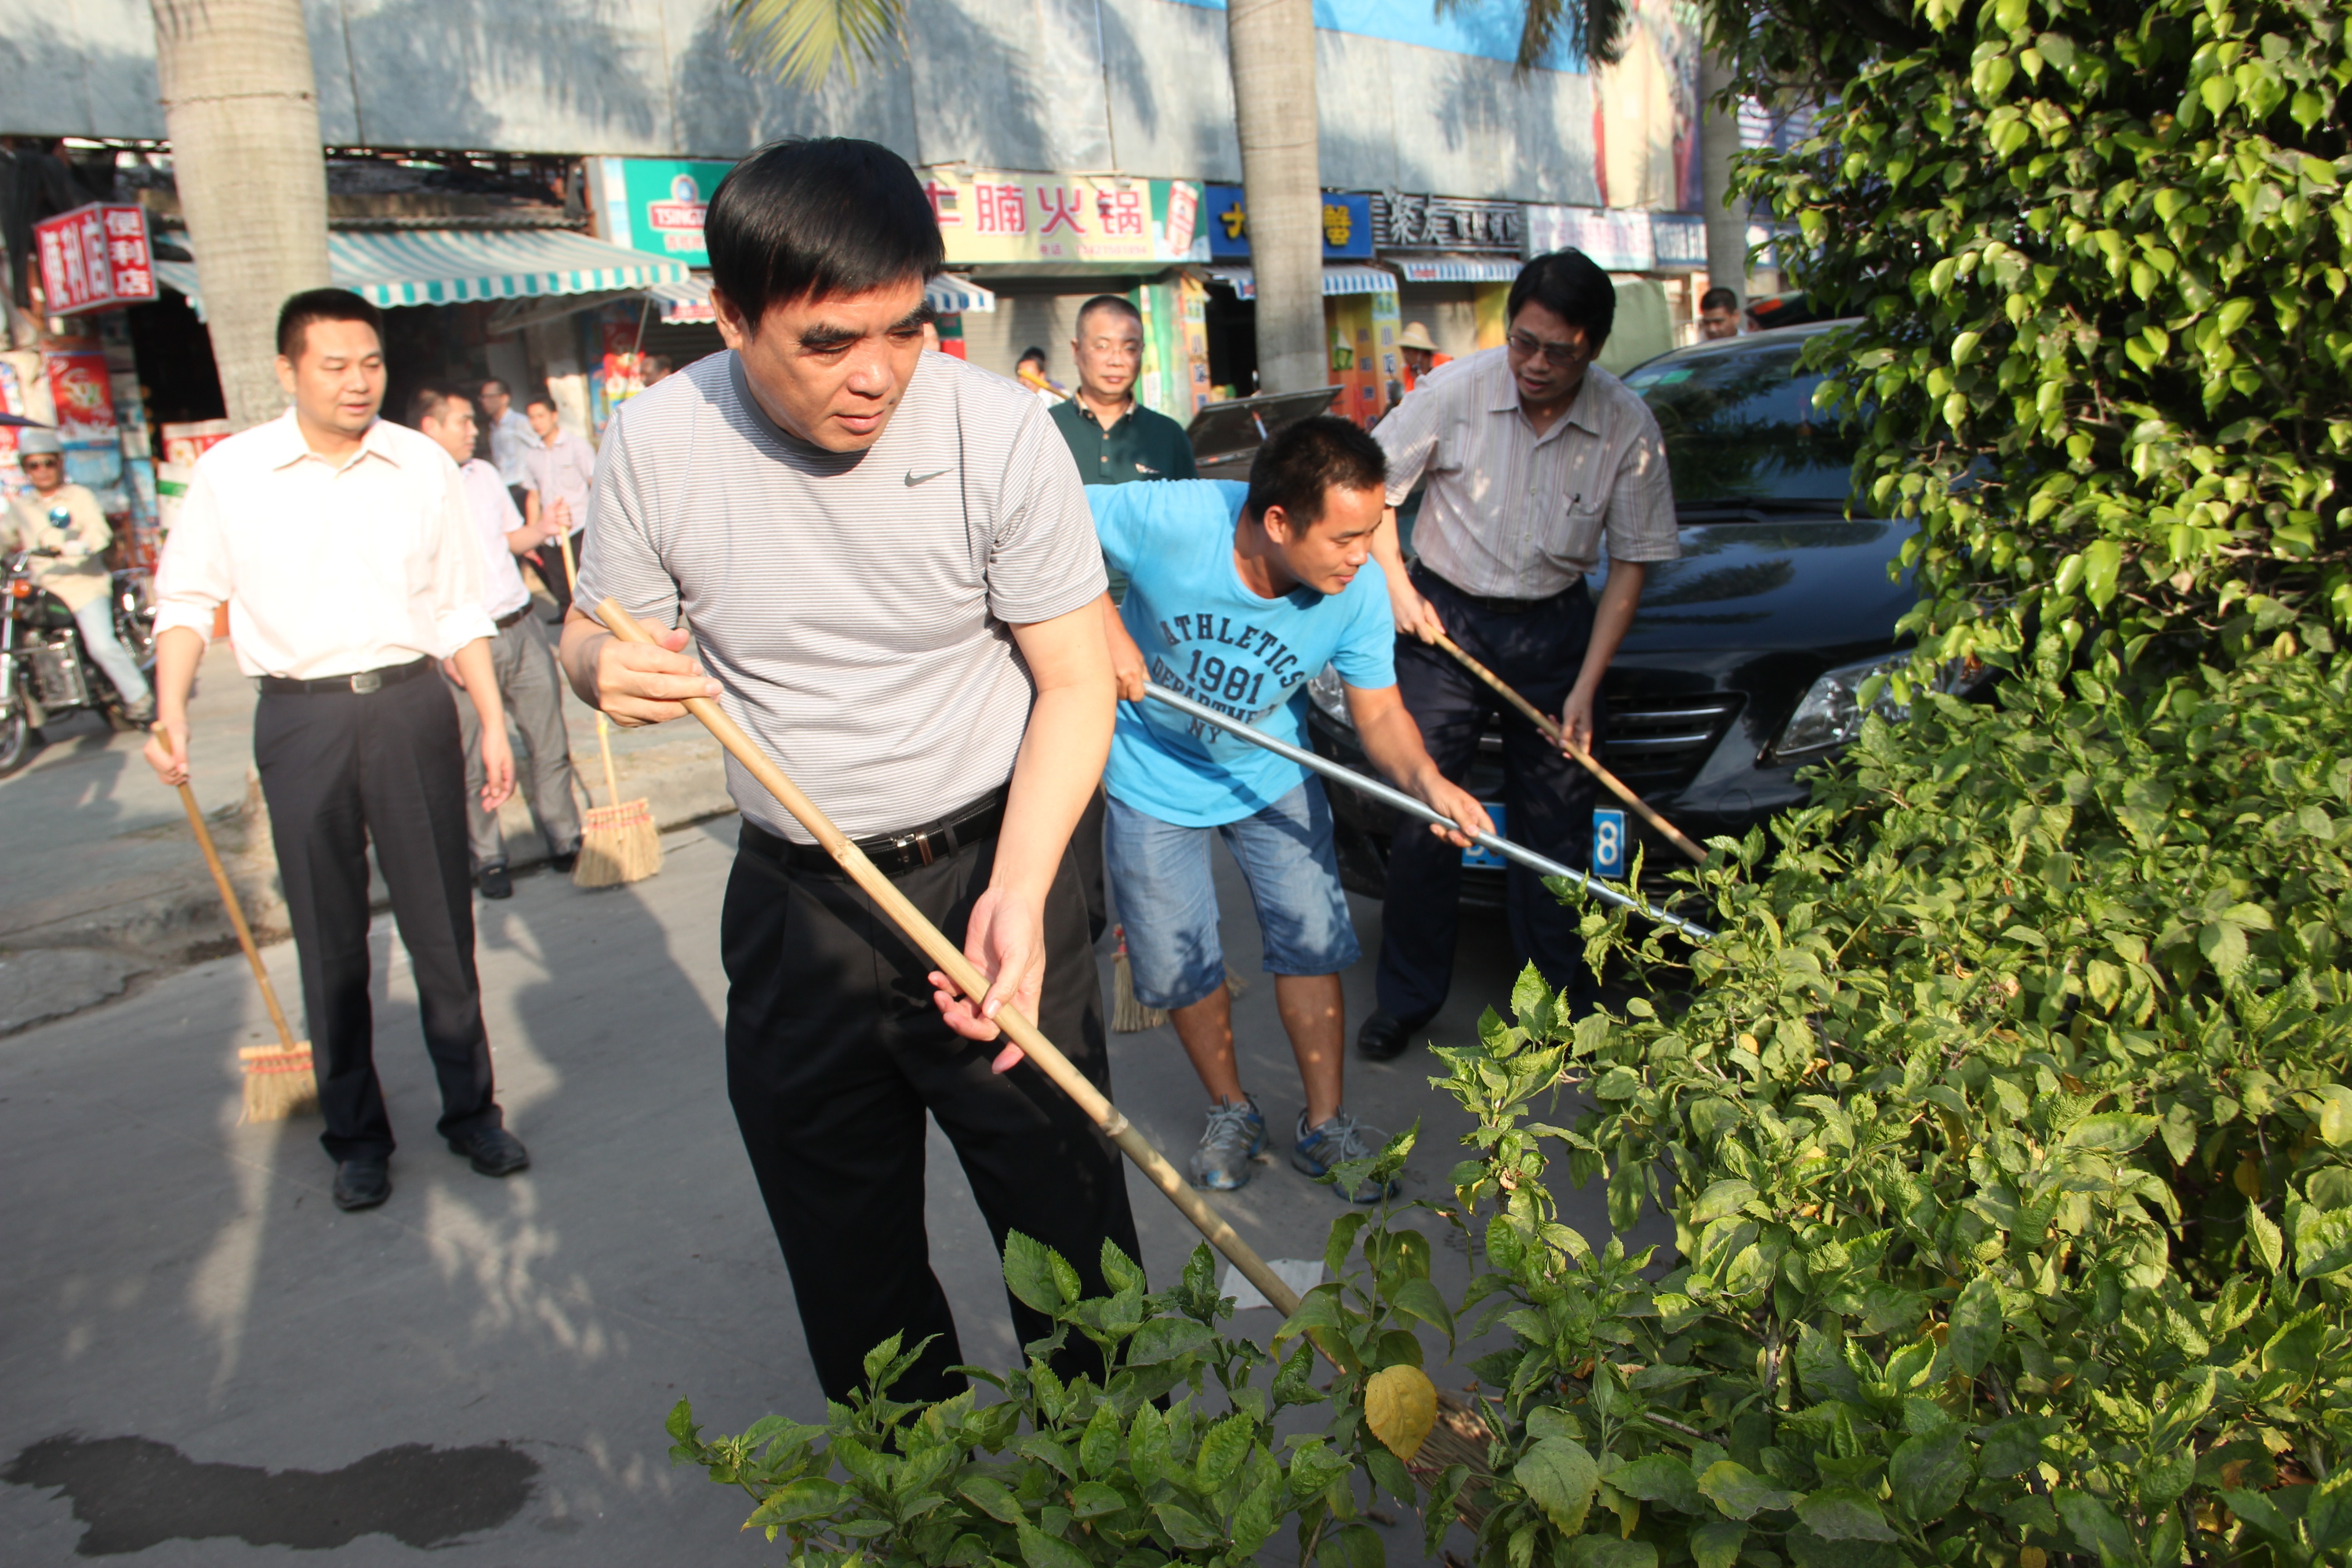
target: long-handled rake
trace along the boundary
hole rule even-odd
[[[1167,1160],[1019,1009],[1005,1005],[993,1019],[1008,1037],[1097,1124],[1225,1258],[1286,1318],[1297,1310],[1299,1298],[1204,1200]],[[989,983],[960,949],[913,905],[711,699],[691,697],[683,704],[789,813],[806,828],[878,908],[965,995],[976,1002],[987,994]],[[608,598],[595,608],[597,618],[621,640],[646,644],[653,640],[616,602]]]

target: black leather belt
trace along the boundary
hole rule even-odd
[[[268,676],[255,678],[256,689],[267,694],[310,694],[337,692],[362,694],[416,678],[431,668],[434,661],[422,657],[408,662],[336,677],[305,679]]]
[[[1537,599],[1518,599],[1490,597],[1472,594],[1460,588],[1415,560],[1408,565],[1408,575],[1419,585],[1435,584],[1458,600],[1484,613],[1503,616],[1524,615],[1550,605],[1567,595],[1586,592],[1580,581],[1557,595]]]
[[[929,864],[997,834],[1003,823],[1009,789],[1003,786],[947,817],[900,832],[856,841],[856,847],[887,876]],[[799,872],[844,874],[831,855],[820,846],[801,844],[785,839],[748,820],[741,825],[740,842],[744,848]]]
[[[496,618],[494,623],[496,629],[502,631],[509,629],[520,622],[531,612],[532,605],[527,602],[523,606],[501,617]]]

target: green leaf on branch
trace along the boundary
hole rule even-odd
[[[1580,1530],[1601,1479],[1597,1464],[1582,1446],[1566,1437],[1545,1437],[1530,1446],[1513,1468],[1512,1478],[1563,1534],[1573,1535]]]

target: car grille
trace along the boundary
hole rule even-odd
[[[1609,702],[1604,755],[1609,766],[1638,793],[1646,796],[1676,791],[1690,782],[1738,713],[1741,703],[1738,694],[1718,694],[1685,699],[1633,699]]]

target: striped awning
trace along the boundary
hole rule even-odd
[[[661,306],[660,320],[666,324],[708,323],[716,320],[709,300],[710,281],[709,273],[696,271],[681,281],[657,284],[645,292]],[[926,286],[925,301],[938,314],[990,313],[996,309],[996,296],[990,290],[964,278],[941,273]]]
[[[353,290],[381,308],[643,289],[684,280],[690,275],[687,265],[566,231],[419,229],[390,232],[332,232],[328,239],[332,283]],[[203,311],[194,263],[161,260],[154,265],[157,278]]]
[[[1388,259],[1402,271],[1404,281],[1412,284],[1513,282],[1525,264],[1519,259],[1505,258],[1445,256],[1417,258],[1392,257]]]
[[[1328,297],[1397,292],[1397,275],[1378,267],[1327,264],[1323,270],[1323,294]],[[1218,265],[1208,269],[1209,278],[1231,286],[1241,300],[1255,300],[1254,270],[1246,266]]]

